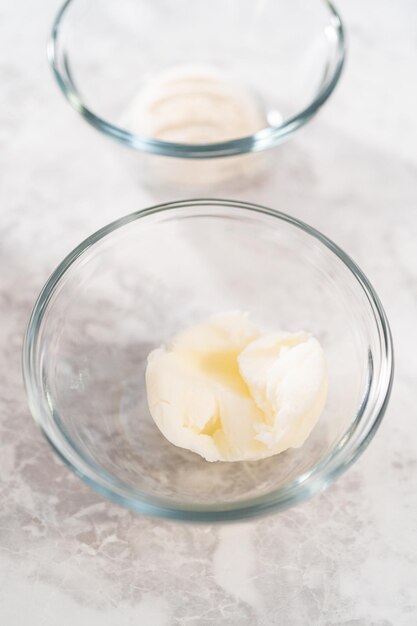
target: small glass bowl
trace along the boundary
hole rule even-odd
[[[341,18],[329,0],[266,0],[260,3],[249,0],[212,0],[208,2],[196,2],[192,0],[158,3],[140,0],[67,0],[57,15],[48,47],[48,55],[58,84],[71,106],[96,129],[147,156],[141,163],[143,178],[149,180],[171,178],[171,182],[201,181],[210,183],[241,175],[253,176],[260,168],[248,167],[242,158],[231,159],[221,165],[209,163],[207,159],[256,153],[280,144],[313,117],[335,88],[342,70],[345,54],[345,39]],[[228,76],[251,92],[263,113],[264,127],[249,136],[238,137],[219,143],[196,144],[165,141],[135,134],[126,121],[126,114],[137,95],[156,75],[190,64],[209,67]],[[193,164],[190,174],[190,161],[184,165],[183,159],[203,160],[203,164]],[[174,167],[172,161],[172,157],[178,160]],[[177,172],[182,162],[184,170]]]
[[[175,519],[209,521],[245,518],[286,508],[321,490],[351,464],[366,447],[380,423],[389,398],[393,371],[392,342],[388,323],[377,295],[359,268],[342,250],[315,229],[285,214],[251,204],[217,200],[196,200],[165,204],[129,215],[94,233],[65,258],[42,289],[28,325],[23,352],[24,376],[31,412],[51,445],[77,476],[105,496],[136,511]],[[217,312],[237,309],[250,312],[253,322],[266,330],[310,331],[321,341],[326,354],[329,373],[329,396],[322,418],[304,445],[259,462],[209,463],[194,453],[173,446],[161,435],[148,412],[144,376],[148,353],[182,329]]]

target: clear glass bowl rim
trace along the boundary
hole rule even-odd
[[[76,247],[58,266],[44,285],[34,306],[25,334],[22,354],[23,376],[30,410],[38,426],[55,452],[73,472],[92,488],[109,499],[134,511],[163,518],[204,522],[230,521],[258,516],[284,509],[304,500],[321,491],[350,466],[366,448],[373,437],[384,415],[391,392],[394,370],[393,342],[388,321],[380,300],[368,279],[359,267],[342,249],[320,232],[304,222],[282,212],[259,205],[240,201],[202,198],[165,203],[140,210],[118,219],[95,232]],[[185,210],[205,206],[233,208],[257,214],[271,216],[295,227],[317,240],[335,255],[349,270],[366,296],[381,343],[381,366],[373,375],[377,382],[378,392],[376,400],[372,406],[368,406],[369,395],[365,397],[351,426],[328,455],[310,470],[292,482],[265,495],[224,506],[183,503],[175,503],[128,488],[104,470],[86,458],[57,423],[62,421],[53,413],[52,417],[60,438],[50,436],[47,421],[51,419],[50,407],[42,388],[42,373],[38,365],[39,334],[48,305],[71,266],[84,254],[108,235],[130,223],[151,215],[178,209]],[[359,426],[365,425],[364,431],[358,434]],[[70,459],[67,453],[68,448],[71,452]]]
[[[265,128],[249,136],[220,143],[204,144],[184,144],[157,140],[132,133],[109,122],[97,115],[84,104],[73,82],[65,55],[62,69],[60,65],[61,49],[60,32],[68,9],[75,0],[66,0],[58,12],[53,24],[47,47],[47,55],[57,84],[70,105],[92,126],[119,142],[140,152],[179,158],[217,158],[261,151],[280,144],[299,128],[309,121],[326,101],[334,90],[342,73],[346,52],[346,43],[345,32],[342,20],[331,0],[320,0],[328,10],[330,23],[334,26],[337,37],[337,49],[333,72],[323,84],[311,102],[302,110],[291,116],[278,126]]]

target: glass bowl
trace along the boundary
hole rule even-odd
[[[332,3],[326,0],[266,0],[260,3],[249,0],[212,0],[208,3],[185,0],[157,3],[146,0],[67,0],[57,15],[48,47],[48,54],[57,83],[70,104],[89,123],[106,135],[148,156],[139,166],[145,180],[157,178],[180,182],[184,180],[210,182],[243,174],[252,175],[260,168],[248,167],[244,159],[233,159],[221,165],[207,162],[208,158],[229,157],[262,151],[282,142],[313,117],[335,88],[342,70],[345,53],[345,39],[341,20]],[[200,144],[162,140],[136,133],[129,126],[127,113],[138,94],[157,76],[173,68],[190,65],[208,67],[230,78],[232,84],[241,85],[252,94],[262,114],[263,124],[248,136],[231,137],[226,141]],[[184,167],[183,158],[204,161],[191,167],[189,161]],[[178,159],[174,168],[172,158]]]
[[[357,458],[371,439],[383,415],[389,397],[393,370],[392,344],[388,323],[378,298],[365,276],[346,254],[319,232],[292,217],[260,206],[223,200],[195,200],[165,204],[128,215],[94,233],[65,258],[44,286],[31,316],[24,343],[24,376],[31,412],[53,448],[77,475],[103,495],[134,510],[163,517],[205,521],[240,519],[291,506],[325,487]],[[172,446],[157,429],[148,411],[144,379],[147,354],[184,328],[214,313],[238,309],[249,312],[254,323],[267,330],[307,330],[316,336],[324,348],[329,370],[329,395],[323,415],[304,445],[262,461],[211,464],[192,452]]]

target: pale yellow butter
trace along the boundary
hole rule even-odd
[[[152,76],[135,97],[124,114],[122,124],[130,131],[138,135],[167,142],[185,145],[203,145],[221,143],[250,136],[268,126],[265,114],[255,94],[226,73],[206,66],[188,64],[181,66],[175,66]],[[252,179],[263,171],[264,159],[258,152],[223,158],[192,159],[172,158],[163,159],[160,155],[147,155],[142,164],[148,178],[176,184],[197,185],[220,184],[241,176]]]
[[[264,335],[249,322],[248,315],[237,311],[219,314],[177,335],[168,348],[161,347],[149,354],[146,375],[147,396],[151,414],[159,429],[171,443],[196,452],[209,461],[232,461],[261,459],[278,453],[286,449],[302,445],[319,419],[325,404],[327,393],[327,374],[324,353],[318,341],[307,333],[270,333]]]

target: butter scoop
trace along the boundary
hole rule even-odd
[[[162,433],[171,443],[199,454],[208,461],[231,461],[263,459],[289,448],[301,446],[316,424],[324,407],[327,394],[327,373],[323,351],[318,341],[306,332],[291,333],[283,332],[263,334],[250,322],[247,314],[237,311],[218,314],[178,334],[167,348],[162,346],[149,354],[146,375],[146,382],[149,408],[154,421]]]

